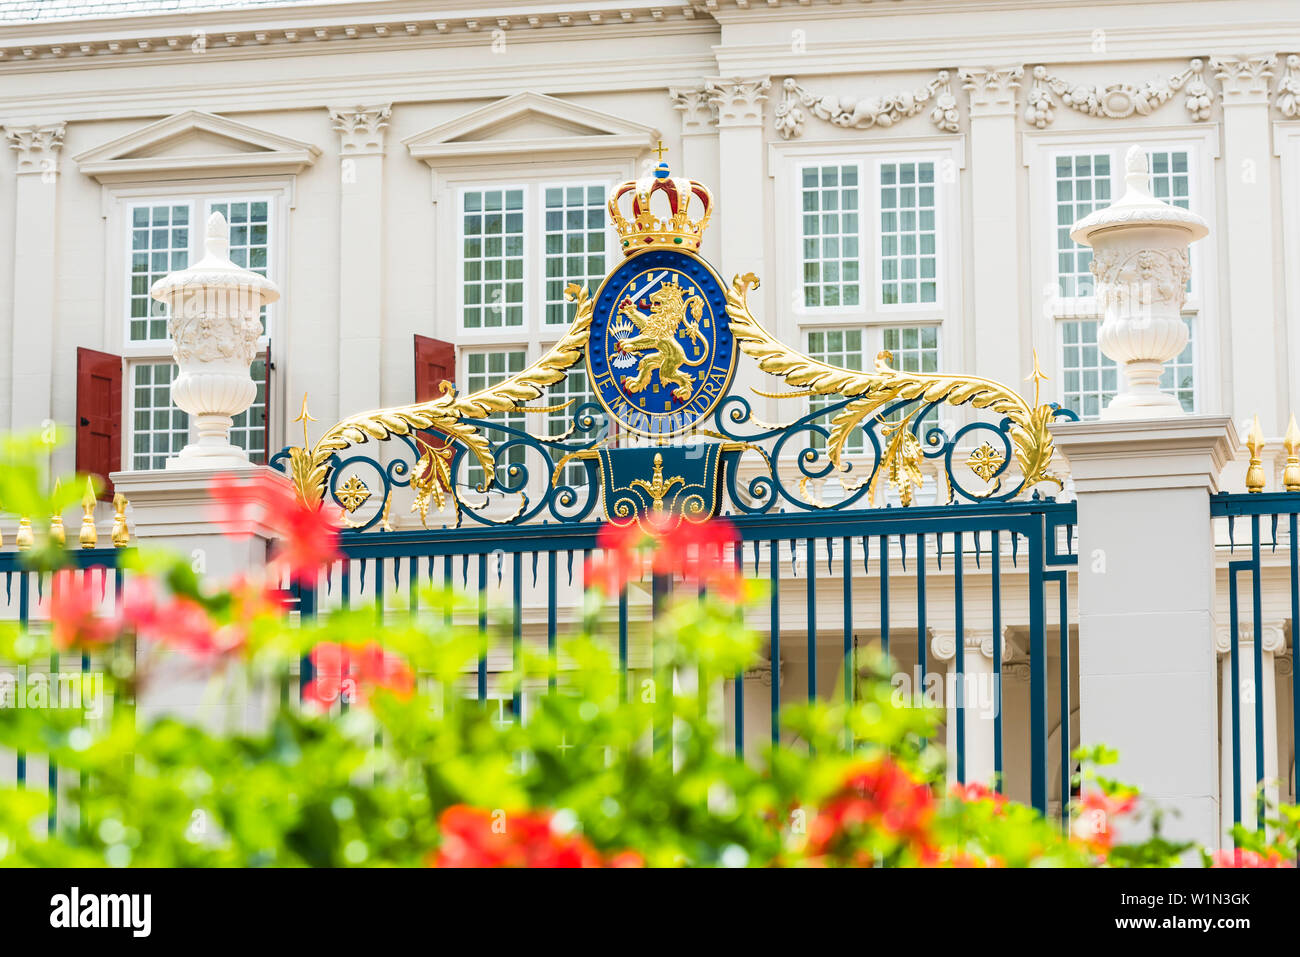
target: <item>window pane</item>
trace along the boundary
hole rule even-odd
[[[1110,157],[1108,153],[1056,157],[1056,219],[1057,226],[1057,274],[1059,294],[1064,298],[1086,297],[1093,295],[1093,282],[1090,270],[1091,250],[1076,243],[1069,236],[1069,228],[1076,222],[1096,209],[1109,205],[1111,200]]]
[[[481,350],[467,353],[465,392],[472,393],[489,387],[524,369],[526,353],[522,350],[505,350],[485,351]],[[506,413],[493,413],[488,419],[522,432],[526,431],[525,413],[516,410]],[[523,464],[524,449],[519,445],[508,450],[503,460],[498,460],[498,465]],[[481,485],[486,477],[481,467],[471,464],[466,473],[469,483],[475,487]],[[495,429],[486,429],[485,433],[490,441],[495,444],[506,442],[518,437]]]
[[[131,211],[129,294],[127,305],[128,339],[134,342],[166,340],[165,306],[149,297],[149,288],[171,270],[187,268],[189,254],[188,205],[135,206]],[[163,321],[149,322],[151,316]]]
[[[849,329],[821,330],[808,333],[808,353],[812,358],[838,367],[862,371],[866,366],[866,359],[863,352],[863,336],[862,329]],[[854,429],[844,447],[845,451],[851,453],[862,453],[865,448],[865,440],[860,427]],[[822,409],[843,398],[839,396],[812,396],[810,400],[810,412]],[[810,446],[819,449],[825,449],[825,437],[814,433],[810,437]],[[815,424],[829,430],[829,416],[815,420]]]
[[[507,303],[521,301],[522,285],[516,290],[518,294],[512,298],[509,279],[522,278],[524,241],[522,211],[523,189],[468,190],[462,194],[463,241],[462,246],[462,274],[466,277],[462,285],[462,322],[464,326],[476,328],[499,328],[522,325],[522,309],[511,309]],[[470,273],[482,278],[470,279]]]
[[[801,205],[806,214],[802,218],[803,228],[800,240],[803,263],[803,303],[808,307],[855,304],[860,301],[858,285],[858,224],[856,215],[841,215],[838,211],[858,209],[857,165],[807,167],[802,172]]]
[[[605,274],[606,222],[603,196],[604,184],[589,184],[560,188],[548,188],[545,192],[545,261],[546,275],[559,277],[561,281],[547,285],[545,292],[544,322],[549,325],[566,325],[571,317],[563,296],[564,286],[572,282],[586,285],[593,294]]]
[[[182,449],[188,441],[188,415],[171,404],[169,388],[176,368],[172,362],[137,363],[132,368],[131,408],[127,414],[133,425],[131,444],[133,470],[165,469],[166,458]]]
[[[880,164],[881,231],[880,244],[881,305],[936,303],[938,284],[934,279],[937,275],[936,215],[933,162],[893,162]],[[917,182],[927,184],[918,188]]]
[[[209,203],[208,213],[219,212],[225,217],[230,225],[230,259],[238,265],[262,276],[268,275],[270,233],[269,204],[265,201],[237,200],[223,200]],[[261,310],[262,333],[266,334],[267,306]]]
[[[250,365],[250,374],[257,386],[257,392],[253,403],[248,410],[234,417],[231,432],[231,444],[244,449],[248,452],[250,462],[257,464],[265,464],[266,434],[267,423],[266,416],[267,371],[266,361],[259,357]]]

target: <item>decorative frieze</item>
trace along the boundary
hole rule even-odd
[[[958,74],[969,97],[969,107],[971,116],[1013,115],[1016,109],[1017,94],[1023,74],[1023,66],[986,69],[982,68],[960,68]]]
[[[705,85],[710,101],[716,107],[718,126],[751,126],[762,125],[763,110],[770,84],[770,78],[755,78],[717,78],[706,80]]]
[[[391,115],[391,104],[348,108],[329,108],[329,114],[334,130],[340,133],[340,154],[353,154],[384,153],[384,130],[388,126]]]
[[[1287,57],[1283,74],[1276,91],[1276,106],[1280,113],[1288,119],[1300,118],[1300,56],[1292,54]]]
[[[682,114],[682,132],[688,134],[706,132],[718,123],[718,106],[710,89],[704,86],[691,88],[674,88],[669,90],[669,96],[674,108]]]
[[[17,173],[51,173],[57,171],[58,155],[62,148],[66,124],[54,124],[23,126],[4,126],[4,133],[11,149],[15,151],[17,159]]]
[[[1056,102],[1085,115],[1100,118],[1121,119],[1136,115],[1149,115],[1182,91],[1186,110],[1193,121],[1204,122],[1210,118],[1214,95],[1204,79],[1204,62],[1200,58],[1192,60],[1186,70],[1162,80],[1147,81],[1139,86],[1121,82],[1098,86],[1094,84],[1074,83],[1048,72],[1045,66],[1035,66],[1032,72],[1032,84],[1026,96],[1025,121],[1040,130],[1054,122]]]
[[[1211,65],[1216,69],[1216,78],[1219,82],[1226,102],[1266,102],[1271,92],[1271,81],[1276,60],[1275,55],[1238,56],[1216,56],[1211,58]]]
[[[805,89],[793,78],[786,78],[783,83],[783,98],[776,111],[776,130],[783,139],[801,137],[808,114],[842,128],[866,129],[876,127],[884,128],[929,109],[930,120],[939,131],[954,133],[959,129],[959,114],[956,98],[951,89],[949,71],[941,70],[927,85],[913,91],[905,91],[884,96],[865,96],[857,99],[833,94],[818,96]]]

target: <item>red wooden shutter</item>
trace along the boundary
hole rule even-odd
[[[77,376],[75,466],[78,472],[98,475],[103,483],[100,499],[111,499],[114,489],[108,475],[121,469],[122,360],[120,356],[79,347],[77,351]]]
[[[455,382],[455,348],[452,343],[416,334],[414,338],[415,372],[415,402],[422,402],[436,398],[441,394],[440,383],[445,380]]]

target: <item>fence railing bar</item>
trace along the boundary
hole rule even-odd
[[[1259,831],[1264,831],[1264,795],[1262,787],[1266,772],[1264,757],[1263,633],[1260,516],[1252,515],[1252,541],[1251,562],[1253,631],[1254,637],[1253,660],[1255,740],[1256,826]]]
[[[958,531],[954,536],[953,561],[955,650],[954,661],[956,680],[951,693],[955,695],[956,752],[956,772],[958,782],[964,785],[966,781],[966,697],[965,674],[964,572],[963,535]]]

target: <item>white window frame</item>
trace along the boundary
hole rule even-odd
[[[268,201],[270,230],[267,271],[286,299],[287,271],[283,268],[289,246],[289,210],[293,207],[294,185],[292,178],[220,179],[104,187],[106,270],[103,341],[108,349],[124,356],[122,452],[122,462],[133,461],[134,431],[133,396],[134,367],[141,363],[172,362],[172,340],[133,341],[129,337],[132,210],[138,206],[190,204],[189,264],[196,263],[203,253],[206,221],[212,202]],[[285,311],[280,302],[267,307],[266,334],[258,338],[257,353],[266,351],[271,338],[276,340],[276,354],[287,354]],[[272,408],[280,407],[282,389],[275,384],[283,375],[269,380],[267,399]],[[274,451],[281,438],[273,420],[267,419],[268,445]],[[196,424],[191,417],[188,442],[196,438]]]
[[[545,188],[550,187],[600,184],[607,194],[618,183],[633,177],[633,163],[588,161],[569,163],[546,162],[529,165],[529,175],[521,177],[517,168],[476,167],[438,173],[434,195],[438,206],[435,251],[435,270],[437,278],[437,314],[455,318],[439,322],[433,334],[465,347],[525,345],[531,362],[545,345],[560,339],[569,323],[545,324]],[[515,188],[524,189],[524,325],[495,328],[471,328],[464,325],[462,284],[460,280],[463,268],[463,197],[466,192]],[[622,257],[612,225],[607,223],[606,274]]]
[[[1130,129],[1093,129],[1058,132],[1038,131],[1023,133],[1022,152],[1029,180],[1027,245],[1030,251],[1030,286],[1033,296],[1033,342],[1050,344],[1051,360],[1049,380],[1044,387],[1044,400],[1064,403],[1064,373],[1061,319],[1102,319],[1095,297],[1061,298],[1057,276],[1055,169],[1057,156],[1109,151],[1111,158],[1111,203],[1120,198],[1126,191],[1124,153],[1136,141],[1149,153],[1183,150],[1189,154],[1189,202],[1191,211],[1203,217],[1209,225],[1211,238],[1216,234],[1215,162],[1219,156],[1217,127],[1170,126],[1146,128],[1137,133]],[[1219,352],[1204,345],[1218,341],[1218,250],[1212,239],[1194,244],[1191,251],[1191,289],[1181,313],[1195,325],[1194,368],[1194,402],[1196,409],[1217,408],[1222,404],[1222,370],[1213,365],[1210,358]]]
[[[961,250],[961,172],[965,162],[963,145],[959,140],[930,137],[903,137],[877,141],[845,140],[771,145],[768,168],[774,179],[775,234],[784,245],[777,258],[789,264],[776,273],[777,301],[791,306],[777,311],[780,318],[788,315],[794,327],[776,330],[777,334],[803,341],[803,332],[816,326],[845,327],[852,325],[941,325],[962,299]],[[854,164],[859,163],[859,241],[861,298],[857,306],[804,306],[802,272],[802,170],[809,166]],[[936,303],[880,304],[882,285],[879,250],[880,170],[882,163],[931,162],[935,163],[937,292]],[[943,330],[946,341],[955,346],[953,328]]]

